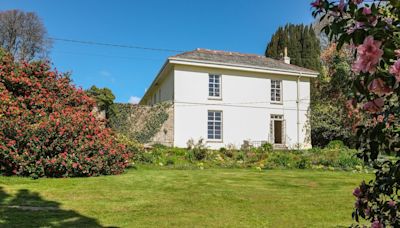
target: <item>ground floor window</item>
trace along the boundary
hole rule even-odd
[[[212,110],[208,111],[208,134],[207,138],[210,140],[222,140],[222,111],[219,111]]]

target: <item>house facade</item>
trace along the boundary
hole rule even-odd
[[[310,79],[318,76],[317,72],[290,64],[288,56],[282,61],[270,59],[263,56],[202,49],[197,49],[190,52],[186,52],[169,58],[166,62],[140,102],[139,105],[152,105],[162,102],[171,102],[173,107],[170,131],[172,146],[186,147],[189,139],[198,140],[202,138],[210,148],[216,149],[232,145],[238,148],[246,141],[256,146],[268,142],[279,148],[311,148],[308,116],[310,100]]]

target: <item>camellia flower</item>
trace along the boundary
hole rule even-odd
[[[398,60],[390,67],[389,72],[393,75],[395,76],[397,82],[400,82],[400,59]],[[395,51],[396,55],[399,55],[400,54],[399,50],[397,50]]]
[[[373,36],[370,36],[366,37],[362,45],[357,46],[357,58],[356,62],[352,65],[352,70],[356,73],[364,72],[365,73],[373,73],[376,71],[376,67],[379,62],[379,61],[383,54],[383,50],[380,49],[381,43],[381,41],[374,40]]]
[[[384,121],[384,116],[382,115],[378,115],[377,120],[380,124],[381,123]]]
[[[396,206],[396,202],[392,200],[391,199],[388,203],[389,206],[391,207],[395,207]]]
[[[387,86],[383,80],[379,78],[372,80],[368,87],[368,89],[369,91],[374,93],[380,96],[386,95],[391,93],[392,92],[391,88]]]
[[[339,2],[338,7],[339,11],[343,12],[345,8],[346,4],[345,5],[344,0],[340,0],[340,4]]]
[[[384,105],[384,100],[382,98],[378,98],[364,104],[363,109],[371,113],[376,113],[382,110],[382,109]]]
[[[362,13],[365,15],[370,15],[372,12],[371,8],[365,7],[364,6]]]
[[[359,187],[355,188],[353,191],[353,195],[358,198],[361,196],[361,191]]]
[[[371,228],[383,228],[384,227],[383,224],[380,223],[380,221],[376,220],[371,224]]]

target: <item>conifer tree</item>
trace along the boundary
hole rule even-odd
[[[292,24],[288,24],[283,27],[279,27],[278,29],[272,37],[270,42],[268,44],[265,52],[265,56],[277,59],[282,59],[285,47],[289,48],[288,49],[288,55],[291,59],[292,64],[304,67],[315,70],[320,70],[321,65],[320,60],[320,48],[319,41],[311,25],[310,26],[306,26],[302,24],[296,25]]]

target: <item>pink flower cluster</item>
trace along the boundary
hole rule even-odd
[[[379,96],[382,96],[390,94],[393,92],[391,88],[385,84],[385,83],[382,79],[378,78],[373,80],[372,80],[368,87],[368,89],[369,91],[374,93]]]
[[[395,78],[397,82],[400,82],[400,59],[399,59],[390,67],[389,71]],[[400,55],[400,50],[396,50],[395,52],[397,57],[399,57]]]
[[[370,36],[366,37],[363,43],[357,47],[357,59],[355,63],[353,64],[352,69],[355,73],[361,73],[359,72],[368,73],[375,73],[376,69],[377,66],[383,54],[383,50],[380,49],[381,45],[381,41],[374,40],[373,36]]]

